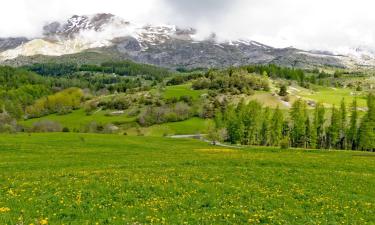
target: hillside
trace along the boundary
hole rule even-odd
[[[3,89],[0,93],[0,105],[2,109],[0,113],[0,132],[58,132],[95,133],[114,133],[134,136],[158,136],[208,134],[209,139],[235,144],[250,145],[279,146],[284,142],[289,147],[326,149],[346,149],[374,151],[372,126],[374,102],[373,89],[375,85],[371,75],[361,72],[338,70],[332,73],[317,69],[308,70],[270,65],[249,65],[222,69],[200,70],[182,70],[178,72],[147,64],[141,64],[130,61],[113,61],[99,64],[57,63],[34,64],[20,68],[0,67],[0,81]]]

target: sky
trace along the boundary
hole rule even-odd
[[[317,50],[344,51],[349,48],[368,47],[375,49],[375,1],[369,0],[135,0],[2,0],[0,16],[0,37],[19,36],[34,37],[40,35],[43,25],[50,21],[63,20],[74,14],[81,15],[99,13],[112,13],[130,21],[154,24],[173,24],[182,27],[195,27],[199,32],[199,36],[203,38],[214,32],[220,40],[241,39],[250,39],[276,47],[287,47],[291,46],[308,50]]]

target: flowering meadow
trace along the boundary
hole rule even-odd
[[[249,147],[241,149],[210,146],[206,143],[193,140],[178,140],[166,138],[134,137],[115,135],[75,134],[30,134],[0,135],[0,224],[25,224],[29,225],[62,224],[312,224],[375,224],[375,153],[336,151],[281,150],[276,148]]]

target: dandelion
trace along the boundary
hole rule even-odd
[[[41,219],[39,222],[40,225],[48,225],[48,218],[44,218],[46,219]]]
[[[0,213],[5,213],[10,211],[10,208],[6,207],[0,207]]]

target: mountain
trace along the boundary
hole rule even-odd
[[[214,34],[204,40],[197,40],[197,31],[192,28],[181,28],[169,25],[154,25],[133,23],[111,14],[96,14],[88,16],[73,16],[64,22],[53,22],[43,26],[43,35],[35,39],[17,38],[6,38],[0,39],[0,60],[1,64],[21,65],[38,62],[53,61],[70,61],[82,63],[99,63],[103,60],[116,60],[129,59],[139,62],[152,64],[172,68],[184,67],[188,68],[205,67],[216,67],[260,63],[273,63],[285,66],[289,66],[309,68],[320,66],[345,67],[375,66],[374,51],[365,55],[354,54],[342,55],[321,51],[306,51],[293,48],[275,48],[250,40],[236,40],[219,42]]]
[[[29,41],[28,39],[23,37],[18,37],[20,38],[0,38],[0,52],[2,52],[11,49],[15,48]]]

